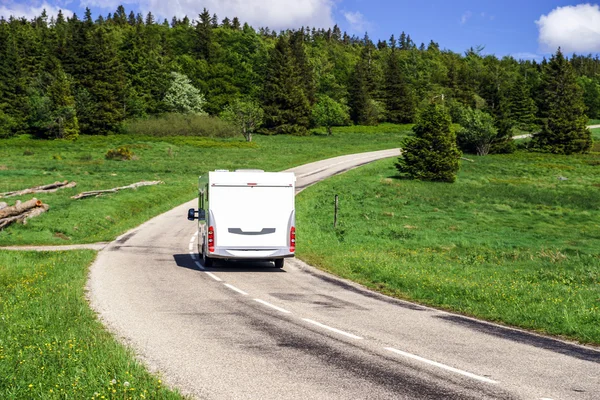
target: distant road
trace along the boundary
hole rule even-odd
[[[91,304],[111,331],[131,345],[142,360],[161,373],[166,382],[197,398],[208,399],[487,399],[597,399],[600,392],[600,352],[595,349],[500,326],[386,297],[320,271],[296,259],[288,259],[282,271],[267,263],[216,263],[212,269],[205,269],[197,258],[196,224],[186,220],[186,211],[198,203],[193,200],[149,221],[112,242],[101,251],[91,269],[88,285]],[[333,158],[291,169],[297,176],[298,190],[333,175],[377,159],[399,156],[399,149]]]
[[[532,134],[523,134],[525,135],[521,135],[513,136],[513,139],[523,139],[532,137]],[[600,128],[600,125],[588,125],[587,128],[592,129]]]

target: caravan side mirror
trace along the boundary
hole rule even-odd
[[[206,211],[203,209],[199,209],[198,212],[198,216],[197,218],[201,221],[207,220],[206,219]]]
[[[195,219],[196,219],[195,213],[195,209],[191,208],[192,209],[188,209],[188,213],[187,218],[188,220],[193,221]]]

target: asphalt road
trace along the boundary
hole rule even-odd
[[[91,269],[88,285],[90,302],[109,329],[131,346],[153,371],[159,371],[164,381],[197,398],[220,399],[512,399],[600,399],[600,354],[598,350],[487,323],[386,297],[319,271],[296,259],[288,259],[282,271],[267,263],[216,262],[213,268],[205,269],[197,258],[196,223],[186,221],[186,211],[197,203],[193,200],[157,217],[124,235],[103,249]],[[295,168],[298,190],[329,176],[380,158],[398,156],[399,149],[340,157]]]

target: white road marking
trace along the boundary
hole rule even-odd
[[[356,339],[363,339],[362,337],[334,328],[320,323],[316,321],[309,319],[304,318],[303,320],[310,323],[320,327],[331,331],[351,338]]]
[[[199,261],[195,261],[196,266],[206,274],[216,281],[222,282],[221,281],[223,280],[210,272],[205,270],[205,269]],[[195,256],[195,255],[196,254],[192,255]]]
[[[274,309],[283,313],[286,313],[291,314],[291,312],[289,311],[274,305],[267,302],[263,300],[259,299],[253,299],[256,301],[264,305]]]
[[[206,274],[215,280],[220,282],[221,281],[223,280],[212,273],[207,271],[204,271]]]
[[[189,253],[192,258],[192,259],[196,260],[197,258],[197,256],[194,252],[190,251],[190,253]]]
[[[247,295],[249,294],[245,292],[230,284],[226,283],[224,285],[230,289],[235,291],[243,295]]]
[[[196,240],[196,236],[192,236],[190,240],[190,243],[194,243]]]
[[[189,249],[190,251],[194,249],[194,244],[195,243],[191,242],[189,244]]]
[[[469,377],[480,381],[492,384],[496,384],[500,382],[498,382],[491,379],[452,367],[430,360],[424,358],[416,355],[392,348],[386,347],[385,349],[400,355],[420,361],[449,371]]]

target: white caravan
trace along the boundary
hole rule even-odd
[[[198,210],[188,209],[188,220],[198,219],[198,250],[202,257],[204,266],[211,267],[213,259],[246,260],[263,260],[274,261],[276,268],[283,268],[284,258],[293,257],[295,252],[295,175],[291,172],[265,172],[261,170],[237,170],[233,172],[225,170],[215,170],[199,178],[199,201]]]

